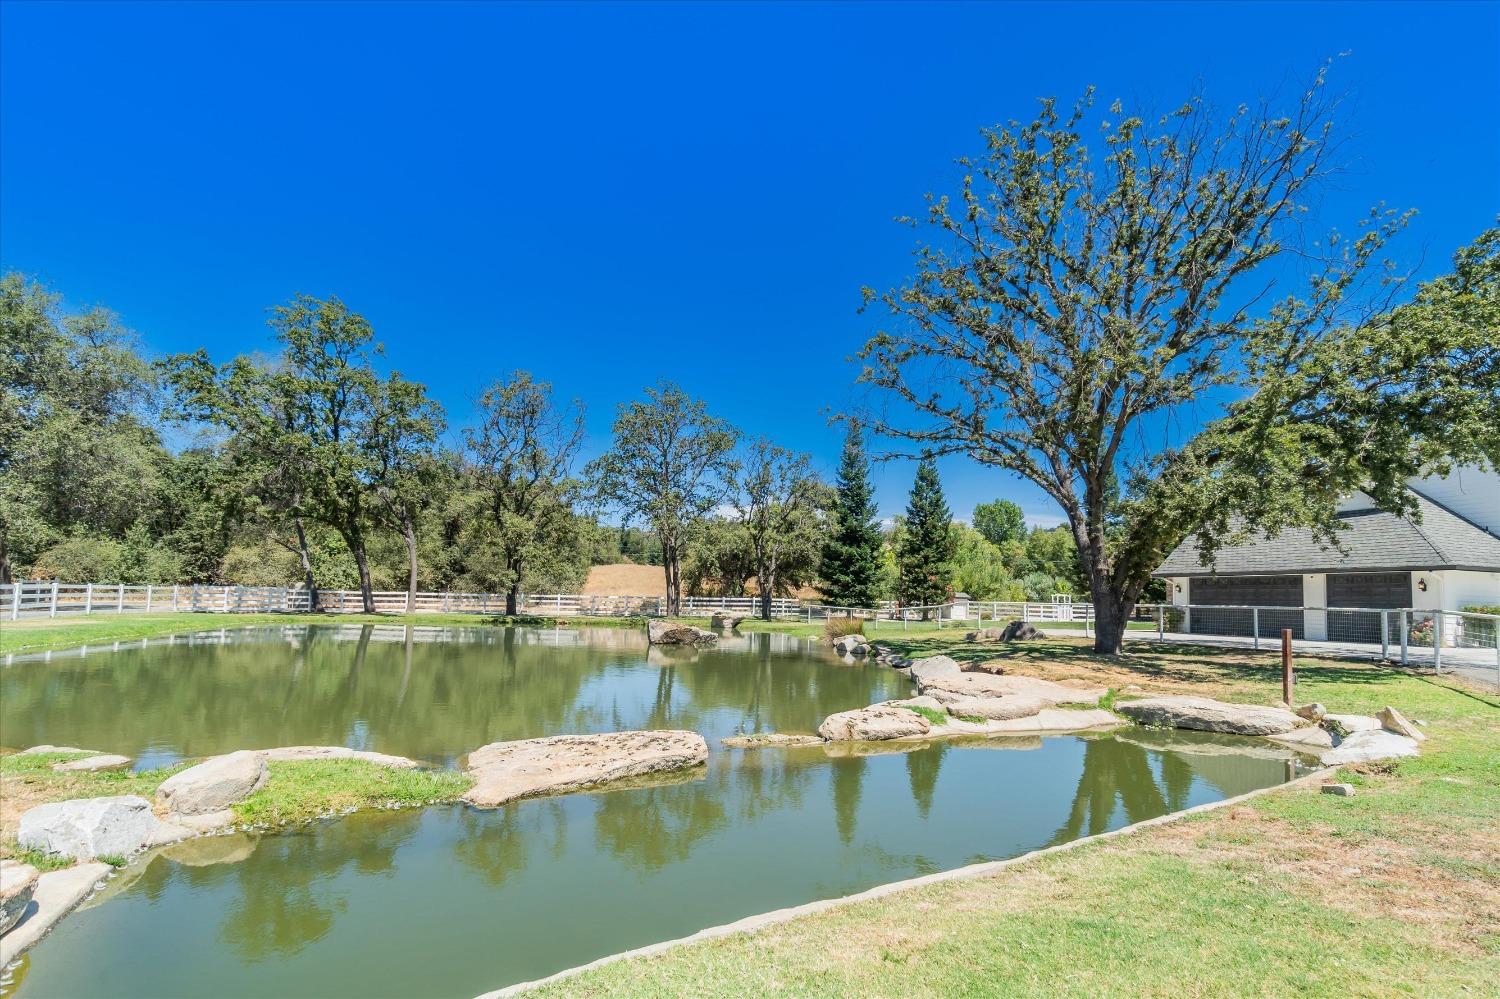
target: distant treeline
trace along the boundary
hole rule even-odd
[[[847,484],[826,485],[811,472],[809,458],[745,436],[670,384],[657,385],[619,412],[611,451],[589,466],[575,467],[582,441],[582,404],[558,404],[551,387],[518,370],[499,379],[481,396],[477,424],[459,429],[460,446],[446,446],[446,414],[424,387],[380,366],[381,351],[368,322],[337,299],[296,298],[271,313],[277,353],[216,361],[203,352],[148,361],[136,336],[104,307],[66,314],[55,291],[13,272],[0,279],[0,577],[105,582],[223,582],[347,589],[566,592],[580,589],[591,565],[628,561],[663,565],[678,592],[738,595],[828,585],[822,573],[830,541],[846,511]],[[965,591],[977,599],[1045,599],[1055,592],[1085,592],[1069,530],[1027,530],[1016,505],[1002,500],[975,510],[974,526],[950,522],[938,488],[936,508],[928,503],[929,564],[914,567],[908,515],[882,526],[863,514],[875,539],[868,575],[878,599]],[[856,473],[868,477],[857,433],[851,436]]]

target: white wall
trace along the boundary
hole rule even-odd
[[[1500,472],[1482,471],[1476,467],[1457,468],[1449,477],[1442,479],[1431,478],[1414,481],[1410,484],[1424,495],[1500,537]]]
[[[1442,570],[1425,575],[1438,577],[1441,602],[1427,605],[1417,604],[1413,606],[1430,606],[1446,610],[1460,610],[1467,605],[1500,605],[1500,572],[1483,572],[1463,570]],[[1431,599],[1431,588],[1428,593],[1420,595]]]

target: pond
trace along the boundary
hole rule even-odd
[[[0,729],[12,746],[48,742],[139,754],[153,764],[241,748],[336,743],[449,764],[485,742],[570,732],[669,727],[699,730],[714,748],[707,768],[657,786],[522,801],[491,811],[452,805],[416,811],[363,813],[278,834],[189,841],[136,862],[87,908],[66,920],[23,959],[14,979],[20,996],[471,996],[627,949],[776,908],[847,894],[885,882],[1015,854],[1287,780],[1297,772],[1292,755],[1242,740],[1127,729],[1116,735],[997,739],[866,749],[726,750],[716,740],[743,731],[811,731],[830,712],[910,693],[907,680],[877,665],[845,665],[824,649],[782,635],[743,635],[705,652],[648,650],[641,635],[621,630],[451,629],[319,626],[251,629],[120,649],[16,661],[0,669]]]

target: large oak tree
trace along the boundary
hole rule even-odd
[[[896,403],[861,417],[873,429],[934,453],[961,453],[1035,482],[1062,508],[1077,546],[1097,614],[1096,652],[1118,653],[1126,620],[1160,562],[1177,544],[1197,533],[1206,560],[1226,542],[1300,523],[1336,544],[1338,498],[1358,487],[1392,510],[1411,510],[1407,478],[1442,471],[1456,461],[1495,461],[1500,455],[1500,379],[1494,319],[1496,240],[1492,233],[1461,255],[1454,275],[1427,286],[1409,306],[1388,308],[1399,288],[1388,270],[1370,266],[1402,218],[1374,211],[1357,238],[1308,239],[1312,209],[1336,155],[1337,107],[1320,76],[1282,112],[1265,103],[1220,115],[1199,99],[1152,119],[1113,106],[1086,138],[1095,107],[1088,97],[1064,115],[1048,100],[1034,121],[987,129],[983,153],[959,161],[966,173],[956,196],[930,197],[924,223],[933,236],[915,251],[916,273],[903,287],[865,295],[888,309],[892,322],[863,348],[863,379]]]

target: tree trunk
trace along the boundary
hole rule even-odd
[[[415,607],[418,581],[418,569],[417,542],[414,524],[408,510],[403,507],[401,512],[403,533],[407,549],[408,557],[407,607],[408,611]]]
[[[0,584],[8,584],[13,582],[11,565],[8,556],[8,550],[6,542],[6,534],[4,530],[0,530]]]
[[[319,594],[316,584],[304,525],[300,515],[293,515],[299,553],[304,575],[305,586],[309,595],[309,610],[316,613],[320,608]]]
[[[376,610],[366,548],[362,533],[357,526],[350,526],[344,535],[350,551],[356,562],[360,587],[363,613],[374,614]]]
[[[514,617],[518,614],[518,598],[520,585],[518,580],[511,583],[506,593],[506,607],[505,611],[506,615]]]
[[[1094,649],[1095,654],[1117,655],[1121,652],[1126,625],[1133,608],[1133,602],[1121,595],[1110,592],[1107,585],[1094,587],[1093,599],[1095,636]]]
[[[681,608],[680,579],[680,566],[676,544],[667,545],[664,541],[663,548],[663,558],[666,583],[666,609],[668,618],[680,616]]]
[[[772,621],[772,613],[775,587],[776,567],[774,563],[763,561],[757,570],[757,581],[759,590],[761,617],[766,622]]]

